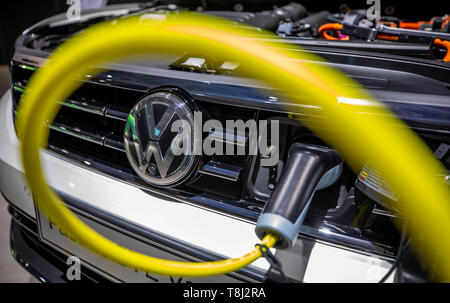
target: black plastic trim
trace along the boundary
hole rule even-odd
[[[65,273],[67,266],[65,262],[67,257],[39,240],[35,234],[31,233],[14,220],[12,220],[10,231],[10,244],[12,256],[18,263],[34,277],[38,280],[45,283],[59,283],[72,282],[67,279]],[[85,283],[100,282],[112,282],[95,273],[81,264],[81,279],[73,282]]]

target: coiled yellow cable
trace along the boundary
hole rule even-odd
[[[406,216],[414,219],[413,235],[427,235],[420,250],[427,260],[439,260],[439,277],[444,280],[450,279],[450,211],[448,189],[435,176],[446,172],[421,141],[406,127],[392,128],[392,125],[404,126],[381,105],[377,103],[351,80],[342,74],[323,65],[308,64],[319,59],[310,55],[296,55],[288,51],[289,46],[250,39],[247,31],[225,26],[223,21],[211,17],[181,14],[163,21],[153,21],[135,17],[96,25],[75,36],[62,45],[32,77],[22,98],[18,114],[18,133],[22,143],[22,157],[27,180],[38,205],[53,222],[79,244],[106,258],[128,267],[163,275],[194,277],[216,275],[238,270],[261,256],[259,249],[255,248],[248,254],[236,259],[202,263],[186,263],[156,259],[127,249],[105,238],[91,229],[70,212],[46,183],[39,155],[39,149],[45,146],[49,135],[48,123],[54,119],[60,107],[58,100],[64,100],[82,84],[74,80],[88,73],[93,74],[101,72],[96,66],[102,63],[137,54],[162,53],[181,53],[185,51],[198,54],[207,51],[218,57],[242,63],[241,72],[245,75],[255,76],[286,92],[294,103],[284,105],[289,107],[299,103],[306,103],[323,110],[324,122],[302,121],[309,127],[339,151],[355,171],[359,170],[364,162],[369,160],[385,172],[386,179],[391,186],[402,198],[397,206]],[[273,247],[277,235],[267,235],[262,244]],[[401,178],[406,174],[412,187]],[[353,146],[355,141],[359,143],[358,147]],[[441,241],[434,239],[439,234]],[[366,102],[372,106],[365,107]]]

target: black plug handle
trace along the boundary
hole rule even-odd
[[[257,235],[261,238],[268,232],[275,232],[280,236],[280,240],[275,247],[288,247],[292,245],[295,240],[313,195],[316,190],[326,187],[334,183],[340,175],[341,169],[341,160],[335,151],[329,148],[301,143],[295,143],[290,148],[287,161],[277,185],[258,220],[256,228]]]

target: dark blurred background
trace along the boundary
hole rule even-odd
[[[67,0],[8,0],[1,2],[0,15],[0,64],[7,64],[9,61],[13,52],[14,42],[23,30],[43,19],[50,16],[67,11],[68,7]],[[421,20],[428,20],[433,16],[450,12],[447,1],[411,1],[388,0],[381,0],[382,11],[382,15],[390,14],[401,18]],[[202,6],[207,9],[219,9],[232,8],[238,3],[242,5],[244,9],[248,11],[270,9],[275,5],[280,5],[294,1],[290,0],[176,0],[168,1],[157,1],[162,4],[167,3],[173,3],[184,6],[195,8]],[[339,0],[331,1],[309,0],[302,1],[298,0],[293,0],[304,5],[311,12],[322,10],[328,10],[332,12],[337,12],[341,9],[348,7],[353,9],[371,7],[365,3],[368,0]],[[109,0],[108,4],[122,3],[145,2],[152,2],[150,1],[143,1]]]

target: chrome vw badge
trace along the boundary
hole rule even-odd
[[[179,136],[193,136],[193,114],[186,101],[175,93],[167,91],[157,91],[142,98],[133,108],[128,117],[124,134],[124,142],[127,156],[132,167],[141,178],[150,184],[160,186],[165,186],[178,184],[187,178],[192,171],[196,161],[196,156],[189,152],[176,152],[173,147],[192,141]],[[189,132],[183,131],[181,126],[173,127],[177,125],[185,125]],[[192,146],[184,146],[184,151],[192,151]]]

